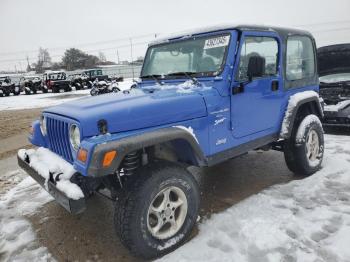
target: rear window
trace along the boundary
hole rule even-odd
[[[313,44],[310,38],[306,36],[292,36],[288,37],[287,44],[287,53],[286,74],[287,80],[298,80],[313,77],[315,74],[315,64],[314,51]]]

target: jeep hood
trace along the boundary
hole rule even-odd
[[[326,46],[318,48],[317,52],[318,58],[318,70],[319,76],[323,76],[332,74],[343,73],[350,73],[350,44],[340,44],[336,45]]]
[[[183,121],[206,116],[207,114],[206,106],[202,95],[197,92],[180,92],[175,88],[167,88],[169,89],[158,90],[151,92],[146,89],[134,89],[127,93],[122,92],[83,98],[59,105],[45,110],[44,113],[49,113],[56,114],[73,119],[79,122],[83,133],[83,137],[98,135],[99,132],[97,124],[99,120],[103,119],[107,121],[108,129],[108,133],[113,133],[140,129],[175,123]]]

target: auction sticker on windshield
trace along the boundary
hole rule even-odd
[[[204,49],[208,49],[213,48],[227,46],[229,42],[229,36],[219,36],[221,37],[217,37],[209,39],[206,40],[204,45]]]

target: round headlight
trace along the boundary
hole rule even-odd
[[[74,149],[75,150],[77,151],[80,145],[80,131],[77,125],[73,124],[70,127],[69,135],[70,141],[71,144]]]
[[[42,115],[40,119],[40,128],[43,135],[46,136],[47,132],[47,129],[46,120],[45,116]]]

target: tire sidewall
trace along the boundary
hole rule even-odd
[[[321,166],[323,160],[324,148],[324,133],[322,127],[322,125],[317,121],[312,121],[305,129],[305,131],[302,138],[302,142],[298,141],[294,141],[296,142],[297,150],[297,154],[299,155],[299,159],[300,163],[304,168],[307,174],[312,174],[319,170]],[[317,165],[311,165],[309,160],[307,156],[307,152],[306,141],[308,136],[311,131],[312,130],[313,130],[317,133],[319,141],[319,157],[320,159]]]
[[[186,174],[170,174],[176,170],[168,169],[166,174],[162,174],[159,176],[152,176],[145,184],[142,188],[139,193],[140,198],[137,204],[137,214],[134,218],[133,222],[135,227],[140,227],[135,231],[134,239],[136,240],[138,248],[144,246],[142,253],[146,254],[146,257],[152,257],[161,255],[175,249],[178,246],[188,237],[197,219],[199,206],[199,197],[198,188],[194,179],[184,176],[192,176],[190,173]],[[188,208],[187,211],[186,218],[182,226],[175,235],[167,239],[157,239],[148,231],[147,222],[148,210],[153,200],[158,193],[169,186],[175,186],[179,188],[184,192],[187,199]]]

